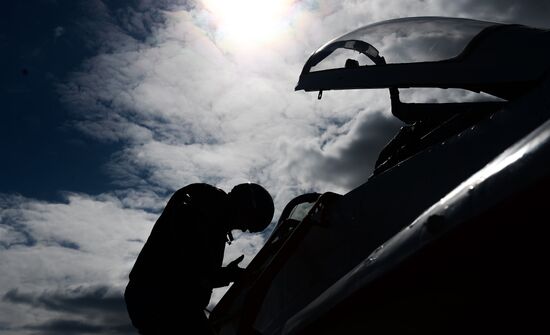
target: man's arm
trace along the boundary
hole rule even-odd
[[[226,286],[233,282],[237,281],[243,277],[246,270],[237,266],[244,259],[244,255],[241,256],[229,263],[226,267],[222,267],[217,270],[212,279],[212,286],[213,288]]]

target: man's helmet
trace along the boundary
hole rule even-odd
[[[235,223],[239,229],[248,230],[251,232],[259,232],[265,229],[271,222],[274,212],[274,206],[272,198],[268,191],[258,184],[250,183],[236,185],[229,194],[230,204],[232,209],[235,214]]]

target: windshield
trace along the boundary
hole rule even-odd
[[[315,202],[304,202],[294,207],[288,218],[294,220],[298,221],[302,221],[309,212],[312,207],[314,206]]]
[[[359,66],[373,64],[372,59],[359,48],[353,47],[355,43],[346,43],[346,41],[361,41],[366,42],[376,49],[380,55],[384,57],[386,63],[408,63],[445,60],[458,56],[473,37],[486,27],[498,24],[496,23],[467,19],[436,17],[415,17],[385,21],[363,27],[344,35],[329,42],[317,50],[310,58],[311,71],[315,71],[345,67],[347,58],[357,60]]]

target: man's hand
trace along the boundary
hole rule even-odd
[[[244,259],[244,255],[241,255],[241,256],[229,263],[226,267],[227,274],[229,278],[229,280],[233,282],[237,281],[243,277],[245,272],[245,269],[238,267],[238,264]]]
[[[211,284],[213,288],[226,286],[233,282],[237,281],[242,280],[247,272],[245,269],[238,267],[238,264],[244,259],[244,255],[242,255],[231,262],[225,267],[220,267],[216,273],[213,277]]]
[[[241,255],[241,256],[237,258],[231,262],[227,265],[227,268],[238,268],[238,264],[244,259],[244,255]]]

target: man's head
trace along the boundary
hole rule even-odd
[[[229,200],[234,218],[234,229],[239,229],[244,231],[248,230],[251,232],[259,232],[265,229],[270,223],[273,217],[274,211],[274,205],[271,195],[260,185],[252,183],[238,184],[233,188],[229,194]]]

